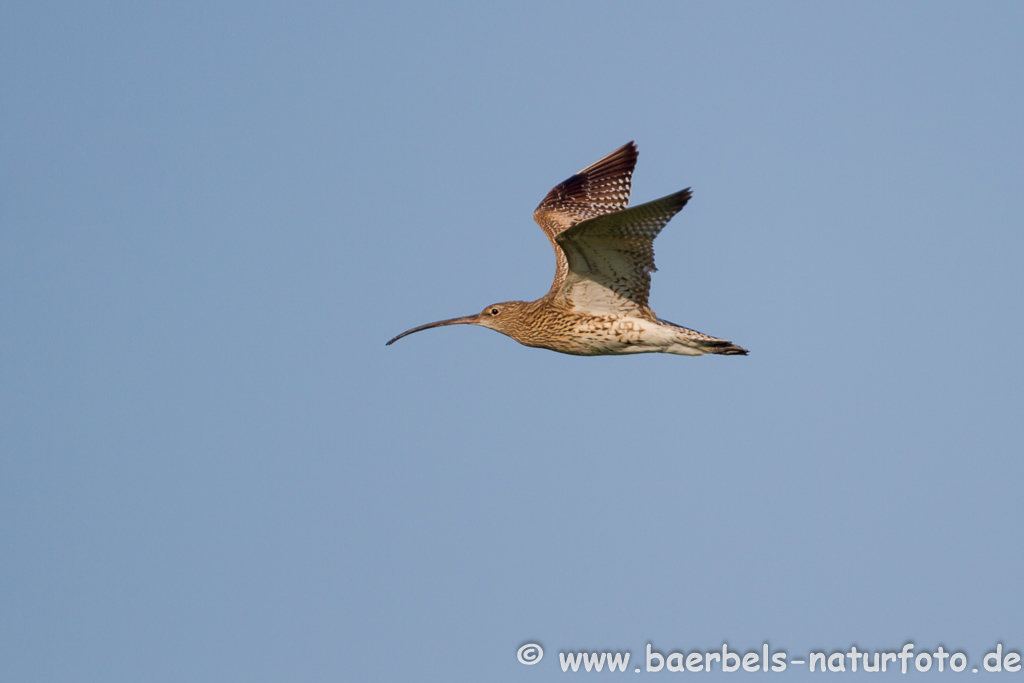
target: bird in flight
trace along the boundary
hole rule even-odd
[[[632,175],[639,153],[632,141],[554,187],[532,214],[550,241],[556,256],[556,273],[549,293],[534,302],[510,301],[490,305],[478,314],[438,321],[412,328],[388,341],[387,346],[408,334],[435,327],[459,324],[479,325],[498,331],[527,346],[544,348],[567,354],[590,356],[657,352],[693,356],[708,354],[746,355],[748,351],[732,342],[711,336],[660,319],[648,305],[651,273],[655,271],[653,241],[662,229],[692,196],[689,188],[650,202],[627,209]]]

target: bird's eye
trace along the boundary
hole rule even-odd
[[[498,308],[492,308],[489,312],[493,315],[497,315],[499,312]]]

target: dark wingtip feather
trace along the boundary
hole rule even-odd
[[[689,187],[669,196],[674,199],[674,204],[677,205],[677,211],[682,209],[692,197],[692,192]]]

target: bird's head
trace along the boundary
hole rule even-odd
[[[490,305],[478,314],[439,321],[416,327],[406,331],[387,342],[387,346],[407,335],[423,330],[435,327],[457,324],[469,324],[487,327],[518,340],[517,332],[523,328],[524,318],[526,314],[527,302],[517,301],[509,301]]]

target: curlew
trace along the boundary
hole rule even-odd
[[[648,305],[651,273],[655,271],[653,241],[662,229],[691,197],[690,188],[632,208],[627,208],[631,187],[631,178],[639,152],[632,141],[553,188],[532,215],[553,245],[557,266],[550,292],[534,302],[510,301],[490,305],[479,314],[443,320],[412,328],[388,341],[387,346],[408,334],[435,327],[459,324],[479,325],[498,331],[527,346],[544,348],[572,355],[606,355],[656,352],[692,356],[708,354],[747,355],[747,350],[724,339],[717,338],[660,319]]]

